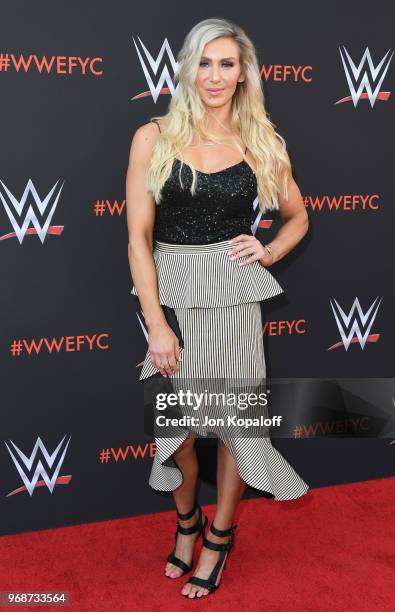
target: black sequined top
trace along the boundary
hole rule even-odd
[[[156,214],[153,235],[155,240],[179,244],[206,244],[229,239],[241,233],[252,235],[251,226],[253,222],[253,203],[257,195],[257,186],[255,173],[245,160],[220,171],[208,174],[197,171],[197,183],[195,196],[191,196],[190,189],[193,173],[185,163],[181,172],[183,189],[178,176],[181,162],[177,157],[173,163],[172,172],[162,188],[162,199],[156,206]]]

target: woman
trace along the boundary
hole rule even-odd
[[[132,293],[138,297],[148,331],[148,349],[140,376],[146,382],[151,376],[167,377],[175,390],[227,387],[228,381],[242,380],[241,389],[250,388],[246,381],[252,380],[252,387],[266,376],[260,302],[284,292],[267,268],[283,257],[299,243],[308,229],[307,216],[299,189],[294,180],[284,140],[275,130],[265,111],[261,80],[254,46],[243,30],[231,22],[221,19],[207,19],[197,24],[187,35],[178,57],[177,88],[164,117],[157,117],[137,129],[132,140],[126,186],[130,268],[134,283]],[[223,427],[204,425],[202,418],[198,424],[174,428],[156,438],[157,447],[149,483],[155,490],[173,491],[178,518],[174,549],[169,555],[165,573],[168,578],[177,578],[190,571],[196,541],[202,534],[203,544],[197,567],[180,592],[191,599],[213,593],[219,585],[223,568],[234,538],[233,515],[247,484],[272,494],[276,500],[298,498],[310,488],[271,443],[266,435],[245,436],[241,429],[231,433]],[[218,438],[217,488],[218,496],[215,517],[206,535],[207,520],[196,500],[197,460],[195,446],[196,435],[206,437],[212,434]],[[258,193],[261,211],[279,209],[283,224],[271,244],[263,245],[251,232],[253,203]],[[205,403],[204,416],[223,414],[223,409]],[[183,406],[182,414],[196,415],[195,408]],[[178,329],[169,323],[168,312],[174,313]]]

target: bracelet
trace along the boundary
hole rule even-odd
[[[272,257],[274,260],[273,248],[268,245],[264,244],[263,246],[268,252]]]

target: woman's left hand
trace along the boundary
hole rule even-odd
[[[238,262],[239,265],[247,265],[257,260],[262,266],[268,267],[274,263],[275,259],[273,255],[269,254],[260,241],[256,237],[251,235],[241,234],[228,241],[230,244],[230,250],[228,251],[229,257],[233,260],[238,260],[240,257],[249,255],[248,259]],[[236,242],[240,244],[235,244],[232,248],[232,244]]]

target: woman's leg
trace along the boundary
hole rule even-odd
[[[183,514],[189,512],[192,508],[196,500],[196,484],[198,473],[198,464],[195,446],[195,436],[190,434],[182,444],[172,456],[175,462],[183,474],[183,481],[181,485],[173,491],[173,497],[178,511]],[[196,534],[186,535],[178,533],[177,538],[175,554],[178,558],[189,564],[191,561],[196,540],[199,532],[194,533]],[[181,575],[182,571],[178,566],[168,562],[164,573],[171,578],[175,578]],[[198,510],[188,521],[179,519],[181,527],[190,527],[194,525],[198,519]]]
[[[222,530],[230,527],[233,521],[234,514],[240,499],[245,490],[246,485],[239,475],[232,455],[222,441],[218,439],[217,480],[217,507],[214,520],[215,527]],[[202,548],[197,567],[194,573],[194,575],[204,579],[208,578],[214,566],[218,559],[219,552],[203,547]],[[181,592],[184,595],[188,595],[191,597],[199,597],[208,594],[208,590],[202,587],[186,583]],[[229,542],[229,536],[225,537],[220,537],[216,536],[210,532],[207,538],[213,542],[223,544]],[[218,576],[218,582],[221,578],[222,568]]]

